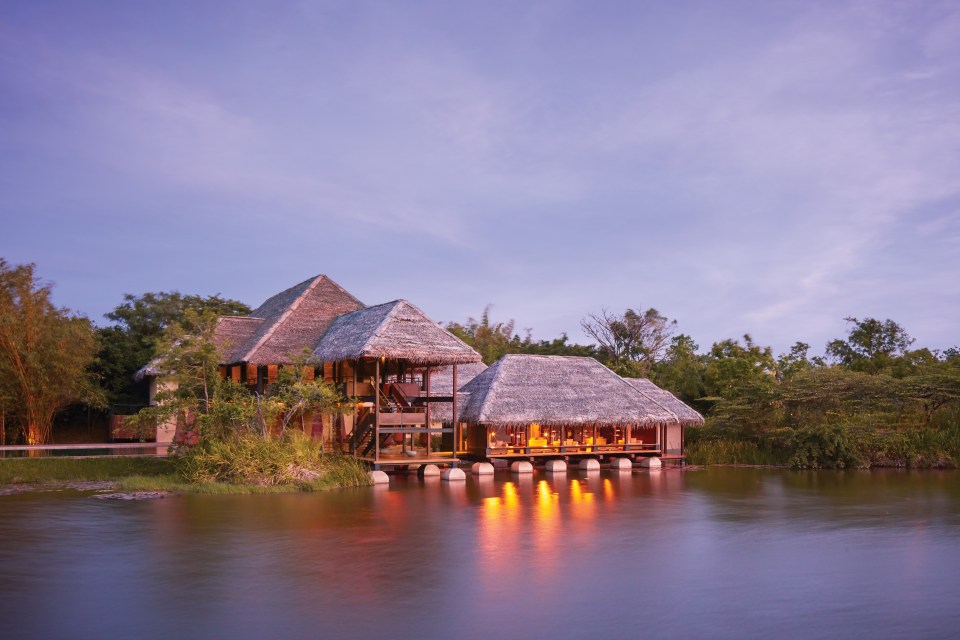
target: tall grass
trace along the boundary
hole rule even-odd
[[[701,465],[722,464],[772,465],[781,465],[784,461],[771,452],[760,448],[756,443],[750,441],[721,438],[719,439],[703,439],[688,445],[685,450],[687,461],[691,464]]]
[[[364,465],[353,458],[323,454],[316,441],[296,431],[290,431],[283,437],[264,436],[249,432],[232,434],[225,437],[205,440],[196,446],[184,449],[177,457],[176,468],[183,480],[201,486],[214,483],[248,485],[265,487],[290,485],[304,489],[319,489],[336,486],[358,486],[370,483]]]

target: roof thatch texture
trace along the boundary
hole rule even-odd
[[[214,339],[221,354],[222,360],[226,363],[238,362],[243,353],[239,353],[249,342],[253,336],[266,320],[260,317],[244,316],[225,316],[219,318],[215,332]]]
[[[314,352],[314,356],[322,361],[329,362],[375,357],[407,360],[414,364],[431,365],[459,364],[482,361],[481,356],[465,343],[430,319],[418,308],[404,299],[362,309],[338,317],[333,322]]]
[[[535,423],[558,426],[599,425],[646,425],[677,422],[677,417],[628,384],[619,376],[592,358],[584,357],[525,355],[505,355],[461,389],[467,395],[458,419],[464,422],[503,426],[519,426]]]
[[[677,416],[683,426],[698,426],[704,423],[703,416],[680,400],[670,392],[659,387],[650,380],[643,378],[624,378],[626,382]]]
[[[257,365],[290,363],[292,357],[306,349],[313,350],[337,316],[363,308],[362,303],[325,275],[320,275],[303,282],[272,297],[251,313],[251,318],[262,319],[259,324],[225,356],[224,364],[246,362]],[[231,325],[229,329],[241,333],[240,329]]]
[[[430,390],[431,396],[451,396],[453,391],[453,370],[451,365],[431,372]],[[486,365],[481,362],[457,365],[457,384],[460,389],[486,369]],[[431,405],[431,421],[448,422],[452,420],[452,403],[437,403]],[[457,394],[458,410],[466,400],[467,394],[461,392]]]
[[[238,344],[242,345],[263,323],[265,319],[246,316],[223,316],[218,319],[214,334],[214,341],[216,345],[221,363],[226,362],[235,362],[231,359],[236,351]],[[154,358],[134,374],[134,379],[140,381],[147,377],[155,377],[161,375],[160,366],[160,358]]]

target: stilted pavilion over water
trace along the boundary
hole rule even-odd
[[[305,352],[313,355],[307,378],[320,377],[337,386],[345,399],[356,399],[356,410],[343,416],[310,416],[303,428],[327,450],[352,454],[378,468],[426,464],[456,466],[462,459],[539,458],[663,456],[683,459],[683,426],[702,423],[702,416],[647,380],[624,380],[592,358],[553,356],[507,355],[487,369],[477,352],[404,299],[369,307],[322,274],[270,297],[247,317],[220,317],[216,330],[221,374],[261,394],[276,382],[279,368],[295,365]],[[150,379],[151,401],[165,380],[152,362],[137,374]],[[174,425],[159,425],[158,440],[172,438]]]

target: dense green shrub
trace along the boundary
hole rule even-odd
[[[358,486],[369,483],[365,467],[357,460],[322,453],[318,442],[296,431],[288,431],[284,436],[278,437],[247,432],[240,432],[217,438],[204,438],[195,446],[181,448],[177,455],[177,471],[187,481],[198,484],[214,482],[270,486],[275,485],[297,485],[306,488],[316,488],[320,485]]]
[[[840,469],[849,468],[858,468],[867,466],[858,446],[856,438],[850,430],[838,425],[826,427],[807,427],[793,430],[787,442],[787,448],[792,452],[788,463],[791,467],[805,469],[834,468]]]

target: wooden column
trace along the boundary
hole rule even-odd
[[[632,429],[632,425],[626,425],[624,428],[624,451],[629,451],[630,440]]]
[[[426,457],[429,458],[431,450],[431,434],[429,430],[431,425],[430,420],[430,378],[431,370],[429,366],[425,368],[424,374],[424,389],[426,393],[425,420],[425,427],[427,428],[426,439]]]
[[[379,460],[380,446],[380,405],[379,401],[380,369],[380,359],[376,358],[375,362],[374,391],[374,415],[375,419],[374,450],[374,454],[375,462]]]
[[[460,446],[460,438],[459,423],[457,417],[457,365],[454,363],[452,373],[452,383],[453,387],[452,406],[453,443],[453,457],[456,457]]]

